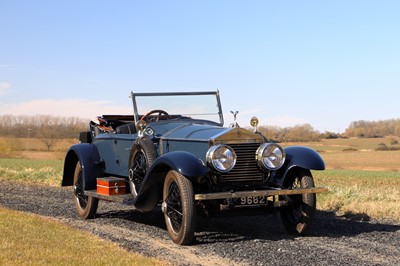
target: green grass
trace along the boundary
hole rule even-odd
[[[63,165],[64,162],[61,160],[44,160],[22,159],[16,159],[0,158],[0,178],[4,180],[17,180],[32,183],[46,185],[56,186],[60,186],[62,177]]]
[[[108,241],[102,240],[89,233],[74,229],[49,218],[44,218],[36,215],[23,213],[11,210],[0,208],[0,265],[145,265],[164,265],[162,262],[152,259],[127,251]]]

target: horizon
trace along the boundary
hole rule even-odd
[[[400,118],[391,118],[393,119],[373,120],[362,120],[352,121],[347,128],[345,128],[343,132],[325,131],[320,131],[311,125],[309,124],[299,124],[291,126],[283,127],[273,125],[259,124],[258,127],[265,127],[280,130],[291,129],[296,127],[300,127],[308,125],[312,127],[314,131],[315,131],[321,134],[329,133],[340,134],[338,135],[346,134],[346,130],[350,129],[351,124],[359,122],[373,123],[388,122],[393,120],[396,121],[400,121]],[[0,119],[4,116],[11,116],[21,118],[30,118],[43,116],[44,117],[48,117],[56,119],[66,120],[71,119],[77,119],[81,122],[85,122],[85,120],[88,122],[93,121],[97,123],[100,122],[96,119],[94,119],[76,116],[60,116],[48,114],[41,114],[29,115],[23,114],[19,115],[7,114],[0,114]],[[248,125],[238,125],[243,128],[248,128],[252,127],[249,122]],[[227,127],[229,126],[225,122],[223,126]]]

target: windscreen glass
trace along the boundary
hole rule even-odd
[[[196,95],[155,95],[146,95],[144,96],[135,94],[133,100],[136,101],[137,111],[138,115],[141,116],[146,114],[153,110],[163,110],[172,116],[179,115],[190,118],[207,120],[219,123],[223,123],[220,118],[218,102],[216,94]]]

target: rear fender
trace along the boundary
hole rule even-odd
[[[286,154],[286,159],[284,165],[277,171],[272,174],[272,180],[276,185],[282,186],[287,175],[290,170],[296,167],[311,170],[325,170],[325,164],[323,158],[319,154],[319,153],[312,149],[308,147],[300,146],[292,146],[284,149]]]
[[[66,155],[64,165],[62,184],[62,186],[72,186],[73,184],[74,173],[77,162],[79,161],[81,165],[83,177],[83,190],[91,190],[96,189],[96,178],[103,176],[104,172],[104,168],[98,152],[96,146],[88,143],[82,143],[71,146]]]
[[[162,198],[162,193],[164,180],[169,170],[175,170],[190,180],[194,183],[196,182],[196,177],[205,176],[208,171],[207,167],[203,163],[199,158],[189,152],[181,151],[176,151],[167,153],[157,158],[152,164],[145,177],[134,203],[135,208],[144,212],[153,210]]]

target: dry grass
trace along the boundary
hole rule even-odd
[[[99,239],[93,235],[69,227],[57,221],[30,214],[22,213],[6,209],[0,208],[0,265],[165,265],[159,261],[142,256],[125,250],[119,247],[114,243]]]
[[[400,144],[393,145],[391,144],[392,140],[400,141],[398,137],[387,137],[385,138],[374,138],[370,139],[360,138],[336,139],[325,139],[320,142],[300,143],[284,143],[283,146],[300,145],[307,146],[318,151],[324,159],[326,164],[326,169],[343,169],[360,170],[383,171],[400,171],[400,151],[376,151],[375,149],[382,143],[386,144],[389,147],[400,147]]]
[[[384,171],[400,171],[400,151],[348,151],[346,152],[341,151],[337,152],[326,152],[321,154],[325,161],[327,169],[342,169],[361,170]]]
[[[294,145],[302,145],[310,147],[320,152],[325,161],[327,170],[323,171],[313,171],[317,186],[326,186],[330,189],[329,193],[318,195],[318,208],[324,210],[336,212],[338,215],[359,214],[363,217],[365,216],[376,219],[388,219],[400,223],[400,151],[375,151],[380,143],[384,143],[388,146],[393,146],[398,147],[398,144],[392,145],[393,140],[400,140],[396,137],[388,137],[386,138],[361,139],[357,138],[321,140],[321,142],[311,143],[285,143],[285,146]]]
[[[78,139],[54,139],[49,152],[47,146],[41,139],[31,138],[10,138],[0,137],[0,157],[9,158],[15,158],[38,159],[63,159],[68,148],[72,145],[78,143]]]
[[[346,149],[355,149],[361,151],[373,151],[379,144],[383,143],[387,145],[387,146],[391,146],[400,147],[400,144],[394,145],[391,144],[392,140],[396,140],[400,143],[400,137],[385,137],[383,138],[361,138],[329,139],[324,139],[319,142],[295,143],[283,143],[284,146],[295,145],[304,145],[315,149],[321,152],[340,152]]]
[[[383,220],[391,220],[396,222],[400,222],[400,172],[377,171],[343,170],[327,170],[322,172],[314,172],[315,181],[318,186],[327,186],[331,192],[318,195],[318,208],[323,210],[334,211],[339,215],[352,214],[362,214],[374,219]]]

